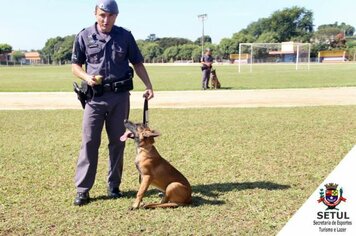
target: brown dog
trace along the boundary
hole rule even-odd
[[[211,71],[211,88],[214,89],[220,89],[221,87],[221,85],[217,77],[216,71],[217,70],[213,69]]]
[[[151,184],[159,189],[165,194],[160,203],[154,203],[142,206],[145,208],[170,207],[175,207],[191,204],[191,194],[192,192],[190,184],[186,178],[166,160],[161,157],[153,144],[154,142],[154,138],[160,135],[159,133],[140,123],[135,123],[125,120],[125,126],[128,130],[120,139],[125,142],[129,138],[134,138],[137,149],[137,155],[135,161],[136,166],[141,176],[141,184],[137,194],[136,199],[132,206],[132,209],[137,209],[140,207],[144,194]]]

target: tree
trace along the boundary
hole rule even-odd
[[[187,44],[192,44],[193,42],[191,40],[183,38],[177,38],[167,37],[163,37],[165,38],[161,38],[156,41],[159,45],[160,49],[161,47],[164,52],[167,48],[174,46],[177,46]]]
[[[53,54],[54,59],[57,63],[62,64],[66,62],[71,61],[72,51],[73,44],[75,37],[75,35],[71,35],[64,37],[61,41],[56,44],[54,48],[54,56]]]
[[[319,29],[314,33],[313,38],[312,38],[314,42],[319,43],[330,44],[330,43],[340,31],[341,30],[336,27],[319,27]]]
[[[186,44],[184,45],[179,46],[179,54],[176,56],[182,60],[194,60],[193,55],[193,51],[198,48],[199,49],[201,48],[197,45],[191,44]]]
[[[158,43],[154,42],[147,42],[149,43],[142,44],[141,48],[141,52],[143,55],[146,63],[147,62],[154,62],[155,60],[156,59],[161,56],[162,52],[162,50],[159,46]]]
[[[349,48],[356,48],[356,37],[352,38],[348,38],[346,44],[348,49]]]
[[[210,36],[209,35],[205,35],[204,38],[204,44],[207,43],[212,43],[212,40]],[[197,38],[194,42],[194,44],[199,45],[201,45],[202,39],[201,41],[202,37]]]
[[[316,58],[318,57],[318,53],[321,51],[328,50],[328,45],[321,43],[315,43],[311,44],[311,55],[310,53],[311,58]]]
[[[223,38],[220,42],[218,49],[220,53],[223,58],[229,58],[229,55],[232,54],[237,53],[238,51],[238,45],[237,48],[233,40],[228,38]]]
[[[58,36],[59,37],[53,38],[51,38],[47,40],[44,47],[41,51],[40,53],[43,59],[45,59],[46,62],[50,64],[51,63],[54,61],[54,56],[55,50],[59,47],[55,45],[59,44],[62,40],[62,38]]]
[[[313,29],[313,13],[305,8],[296,7],[288,8],[281,11],[275,11],[270,18],[269,22],[270,27],[269,32],[275,32],[278,37],[278,41],[281,42],[289,41],[295,38],[300,38],[302,43],[303,42],[309,41],[312,35]]]
[[[136,43],[142,53],[143,48],[147,42],[145,40],[139,39],[140,40],[136,40]]]
[[[235,33],[232,38],[232,47],[233,48],[229,49],[233,51],[233,53],[238,53],[239,51],[239,44],[241,43],[245,43],[254,42],[256,41],[253,35],[247,33],[247,30],[243,30],[238,33]],[[228,56],[227,58],[229,58]]]
[[[72,50],[75,35],[70,35],[63,38],[59,36],[55,38],[51,38],[46,41],[45,47],[41,50],[41,54],[43,58],[47,60],[48,63],[56,62],[57,63],[62,64],[66,62],[71,60]]]
[[[345,35],[346,36],[353,36],[354,32],[355,32],[355,28],[353,26],[345,24],[346,23],[342,22],[339,27],[341,28]]]
[[[0,54],[3,54],[12,52],[12,46],[8,44],[0,44]]]
[[[355,28],[351,26],[344,23],[338,24],[338,22],[336,22],[332,24],[328,24],[320,25],[314,35],[312,39],[314,43],[321,44],[325,45],[322,47],[329,49],[335,48],[340,49],[345,49],[347,46],[346,42],[346,38],[347,34],[352,35],[353,35]]]
[[[200,62],[202,54],[201,50],[201,46],[200,48],[199,46],[195,48],[192,53],[192,58],[194,62]]]
[[[166,61],[170,61],[172,62],[176,60],[179,52],[179,50],[178,46],[174,46],[170,47],[165,50],[164,51],[163,56]]]
[[[270,31],[265,29],[267,29],[271,26],[269,26],[270,22],[270,19],[266,18],[260,18],[257,22],[253,22],[247,26],[247,28],[240,31],[239,33],[243,35],[244,35],[245,40],[241,40],[247,42],[254,42],[259,38],[260,34],[261,36],[264,32],[268,32]],[[237,35],[232,36],[236,38]]]
[[[156,34],[151,34],[147,37],[146,41],[151,42],[157,41],[158,39],[156,36]]]
[[[355,28],[354,27],[343,22],[339,25],[338,22],[336,22],[332,24],[327,24],[321,25],[318,27],[318,31],[327,31],[331,29],[340,31],[338,33],[342,32],[346,35],[344,36],[352,36],[354,34],[355,30]],[[335,36],[337,34],[336,32]]]
[[[350,47],[348,50],[349,58],[349,60],[356,61],[356,43],[354,47]]]
[[[313,15],[312,11],[306,10],[305,8],[295,7],[290,8],[286,8],[275,12],[268,18],[262,18],[255,22],[254,22],[247,26],[248,27],[233,35],[233,39],[241,43],[250,42],[248,43],[259,42],[282,42],[289,41],[293,40],[301,42],[308,42],[312,36],[313,30]]]
[[[20,62],[21,60],[21,59],[25,58],[25,55],[23,51],[15,51],[12,53],[12,57],[15,62]]]
[[[258,38],[255,42],[258,43],[266,43],[264,42],[273,43],[277,43],[278,41],[278,35],[274,32],[263,32]]]
[[[254,36],[250,34],[243,30],[237,33],[233,34],[232,38],[233,42],[238,44],[241,43],[245,43],[254,42],[257,40],[253,37]]]

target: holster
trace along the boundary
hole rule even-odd
[[[77,97],[81,104],[83,109],[85,108],[85,105],[88,98],[87,99],[87,94],[89,90],[88,87],[91,87],[86,84],[86,87],[85,85],[84,87],[82,82],[82,87],[78,87],[80,86],[75,82],[73,82],[73,87],[74,91],[77,95]]]

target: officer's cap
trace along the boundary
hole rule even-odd
[[[114,14],[118,14],[119,12],[119,10],[117,4],[115,0],[98,0],[97,4],[96,6],[102,10],[104,10],[106,12]]]

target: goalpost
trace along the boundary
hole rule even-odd
[[[299,70],[301,65],[306,65],[308,71],[310,68],[310,53],[311,47],[310,43],[283,42],[284,43],[239,43],[238,65],[238,69],[241,74],[241,64],[248,64],[250,72],[252,72],[254,64],[260,64],[265,63],[279,65],[284,64],[288,65],[295,64],[295,70]]]

